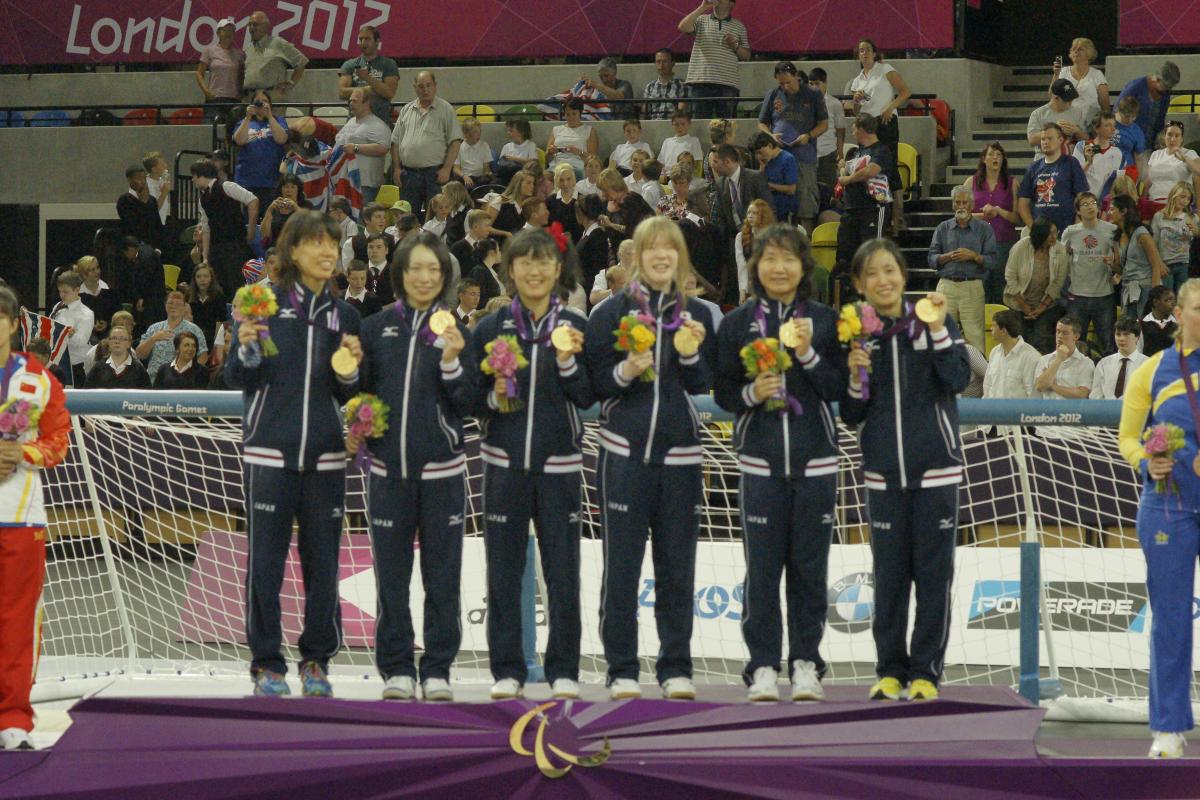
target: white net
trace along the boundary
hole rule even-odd
[[[79,419],[69,462],[46,476],[51,541],[39,682],[121,671],[239,672],[247,668],[242,605],[246,543],[243,523],[239,420],[93,416]],[[952,627],[945,680],[1015,686],[1018,678],[1020,569],[1018,547],[1028,511],[1042,534],[1046,611],[1053,631],[1042,649],[1043,674],[1062,678],[1067,694],[1081,697],[1144,696],[1148,658],[1144,566],[1134,530],[1138,486],[1119,455],[1112,430],[1071,428],[1065,438],[963,429],[969,476],[962,492]],[[737,472],[727,424],[713,423],[706,428],[706,504],[697,562],[693,653],[700,682],[738,682],[747,656],[739,627],[744,566],[737,506]],[[823,649],[830,666],[826,681],[863,684],[873,679],[871,560],[867,540],[857,445],[850,430],[840,429],[843,453],[836,533],[829,564],[829,608]],[[363,479],[350,470],[339,582],[346,647],[333,663],[371,673],[375,603],[371,553],[365,526]],[[462,583],[463,640],[458,667],[486,667],[486,591],[477,441],[469,441],[470,492]],[[585,538],[582,551],[583,665],[585,679],[604,672],[598,621],[602,563],[594,475],[597,451],[594,426],[589,424],[585,447]],[[294,661],[303,604],[298,562],[292,553],[282,595],[287,656]],[[647,674],[658,645],[654,632],[652,570],[647,556],[640,595],[639,648]],[[412,608],[420,645],[421,580],[414,574]],[[540,600],[536,612],[539,650],[545,645],[545,621]]]

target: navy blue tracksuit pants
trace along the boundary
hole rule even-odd
[[[779,588],[781,577],[786,575],[788,649],[787,664],[789,676],[795,659],[811,660],[822,675],[826,666],[818,651],[824,629],[827,611],[827,566],[834,525],[837,474],[793,479],[756,476],[742,473],[739,491],[744,547],[747,568],[741,628],[751,657],[743,676],[749,686],[755,670],[763,666],[779,670],[783,628]]]
[[[341,616],[338,589],[338,557],[342,527],[345,480],[344,470],[302,472],[246,463],[244,472],[248,545],[246,631],[252,657],[251,669],[286,673],[287,669],[282,653],[280,594],[294,521],[298,521],[298,549],[305,591],[304,628],[298,644],[302,661],[314,661],[324,669],[341,645]]]
[[[414,559],[414,542],[419,528],[421,576],[425,595],[423,613],[424,654],[420,663],[420,681],[430,678],[448,679],[451,665],[457,655],[461,641],[460,588],[466,497],[466,477],[462,474],[436,479],[402,479],[398,470],[386,477],[371,473],[369,488],[369,524],[377,583],[378,609],[376,621],[376,666],[384,679],[399,675],[417,678],[409,591]]]
[[[871,530],[875,602],[873,632],[877,653],[877,677],[894,677],[904,684],[916,679],[925,679],[937,685],[941,677],[949,631],[951,595],[958,516],[958,484],[926,489],[868,490],[866,504]],[[906,647],[910,595],[914,584],[916,588],[916,616],[910,646]]]
[[[487,634],[493,679],[514,678],[523,685],[528,673],[522,646],[522,617],[520,601],[530,521],[535,525],[542,568],[547,590],[549,633],[545,659],[546,681],[551,684],[560,677],[577,681],[581,632],[580,605],[580,579],[581,473],[535,474],[486,464],[484,474],[484,506],[488,591]]]
[[[655,617],[660,644],[655,673],[660,684],[672,677],[692,677],[690,641],[693,626],[695,557],[703,492],[701,465],[672,465],[646,464],[601,450],[598,469],[601,509],[604,532],[604,571],[601,604],[601,635],[608,667],[608,682],[623,678],[638,680],[637,635],[639,584],[647,534],[651,539],[654,574]]]

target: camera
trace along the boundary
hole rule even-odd
[[[265,108],[265,103],[261,100],[254,100],[251,105],[256,108]]]

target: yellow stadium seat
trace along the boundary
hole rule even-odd
[[[163,264],[165,287],[170,290],[175,290],[178,284],[178,280],[182,269],[179,266],[171,264]]]
[[[1180,95],[1173,95],[1168,108],[1168,115],[1173,114],[1193,114],[1200,113],[1200,95],[1188,94],[1182,94]]]
[[[821,224],[814,229],[810,238],[814,260],[818,266],[822,267],[831,272],[836,262],[836,253],[839,222],[834,221]]]
[[[380,186],[379,190],[376,196],[375,203],[383,205],[385,208],[389,208],[400,199],[400,192],[399,187],[391,184],[385,184]]]
[[[907,191],[920,182],[918,169],[919,155],[914,147],[901,141],[898,145],[898,169],[902,183],[902,188]]]
[[[544,171],[547,163],[547,158],[545,150],[541,148],[536,148],[537,155],[539,164]]]
[[[493,122],[497,121],[495,109],[489,105],[483,104],[474,104],[470,105],[460,106],[456,109],[456,115],[460,122],[465,119],[470,117],[474,117],[480,122]]]
[[[985,304],[985,318],[984,322],[985,340],[985,348],[983,354],[985,358],[989,356],[996,343],[991,333],[991,327],[994,315],[1007,309],[1007,306],[1000,304]]]

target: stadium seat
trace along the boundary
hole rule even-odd
[[[159,113],[157,109],[153,108],[137,108],[131,110],[124,115],[123,120],[123,125],[130,126],[142,126],[155,125],[159,123]]]
[[[460,122],[465,119],[473,116],[480,122],[493,122],[497,121],[495,109],[489,105],[483,104],[473,104],[471,105],[459,106],[456,110],[456,114]]]
[[[1172,96],[1168,109],[1168,115],[1173,114],[1195,114],[1200,113],[1200,95],[1192,94],[1181,94]]]
[[[314,109],[312,116],[320,118],[333,125],[338,126],[344,125],[349,118],[349,113],[346,107],[338,106],[324,106]]]
[[[546,117],[535,105],[512,105],[501,113],[504,120],[512,120],[523,119],[530,122],[541,121]]]
[[[169,290],[176,289],[181,271],[179,266],[171,264],[164,264],[163,266],[165,287]]]
[[[289,105],[285,111],[285,118],[289,120],[303,118],[301,117],[309,116],[305,109],[295,106]]]
[[[36,111],[29,116],[26,123],[28,127],[67,127],[71,125],[72,121],[72,117],[67,111],[63,110],[54,109]]]
[[[545,150],[541,148],[536,148],[538,158],[538,162],[542,169],[545,170],[547,162],[547,158]]]
[[[823,266],[817,265],[813,270],[811,278],[811,283],[813,295],[818,301],[828,304],[829,298],[830,270]]]
[[[175,125],[194,125],[203,123],[204,112],[202,108],[196,107],[178,109],[170,113],[168,120],[168,124]]]
[[[400,199],[400,188],[391,184],[385,184],[380,186],[375,202],[389,208]]]
[[[818,266],[832,272],[836,259],[837,237],[840,223],[833,220],[819,225],[814,229],[810,238],[814,261]]]
[[[918,167],[919,161],[919,155],[913,146],[901,141],[898,145],[898,162],[897,166],[902,182],[902,188],[910,194],[914,194],[914,187],[919,186],[920,180]]]
[[[985,358],[989,356],[996,343],[991,333],[991,328],[994,315],[1007,309],[1007,306],[1000,304],[985,304],[985,317],[984,322],[985,346],[983,354]]]

